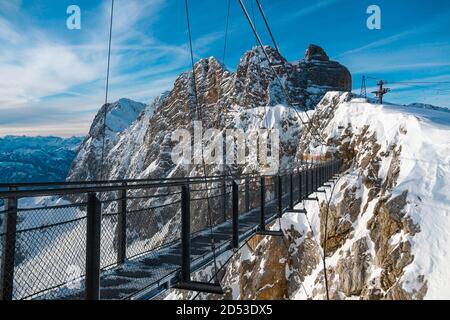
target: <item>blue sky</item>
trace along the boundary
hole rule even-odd
[[[69,136],[86,134],[94,115],[103,103],[105,81],[109,10],[110,0],[0,0],[0,134]],[[331,58],[347,66],[354,76],[354,90],[358,92],[362,74],[395,82],[404,81],[449,82],[441,85],[413,86],[392,83],[393,92],[385,99],[397,103],[422,102],[450,107],[450,5],[449,0],[418,1],[356,0],[261,0],[283,55],[290,60],[302,59],[308,44],[314,43],[323,47]],[[170,88],[177,75],[189,68],[189,57],[186,44],[187,38],[183,0],[116,0],[116,5],[112,56],[110,101],[125,97],[148,103],[158,94]],[[196,59],[211,56],[222,58],[227,0],[190,0],[190,6]],[[256,43],[236,0],[231,0],[230,28],[226,64],[231,71],[235,69],[241,55]],[[369,30],[366,26],[366,8],[372,4],[378,4],[382,11],[382,30]],[[68,30],[66,26],[66,8],[74,3],[81,8],[82,30]],[[255,6],[256,23],[265,43],[270,44],[269,40]],[[251,0],[244,0],[251,13]],[[368,91],[375,83],[368,81]]]

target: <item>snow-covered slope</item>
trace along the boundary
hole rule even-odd
[[[335,289],[345,297],[356,293],[365,297],[410,298],[450,298],[450,274],[445,272],[450,248],[450,199],[447,191],[450,185],[450,114],[444,111],[391,105],[383,106],[359,102],[360,100],[329,93],[317,110],[317,119],[334,107],[336,99],[341,99],[332,114],[330,123],[323,122],[324,136],[335,144],[339,154],[346,158],[349,171],[338,183],[332,198],[331,219],[330,236],[336,240],[329,249],[329,264],[339,276]],[[363,263],[357,264],[358,281],[346,274],[345,261],[352,260],[344,257],[341,251],[365,256],[367,267]],[[344,229],[346,215],[349,215],[352,226],[348,228],[348,232],[340,232]],[[351,209],[339,211],[338,206]],[[351,279],[350,284],[342,279]]]
[[[106,157],[109,151],[114,147],[118,140],[121,133],[129,127],[141,114],[145,109],[147,114],[154,112],[150,106],[146,108],[145,104],[126,99],[121,99],[116,102],[104,105],[99,111],[95,117],[90,129],[89,133],[83,142],[76,157],[72,163],[67,179],[70,181],[80,181],[91,180],[100,178],[102,151]],[[106,112],[106,125],[104,125],[105,115]],[[92,174],[95,170],[96,174]]]
[[[390,105],[369,104],[360,99],[354,99],[347,93],[329,92],[311,116],[329,147],[316,146],[306,135],[302,137],[300,147],[302,154],[336,154],[345,160],[345,172],[325,194],[318,193],[319,201],[308,201],[298,206],[307,208],[308,215],[287,213],[281,221],[288,243],[288,250],[278,238],[255,238],[232,262],[222,281],[230,297],[248,299],[271,298],[284,299],[324,299],[326,295],[322,257],[325,252],[330,299],[450,299],[450,273],[448,267],[450,252],[450,153],[450,114],[437,110]],[[327,199],[331,203],[327,211]]]

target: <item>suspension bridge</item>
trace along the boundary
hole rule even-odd
[[[327,182],[340,171],[341,162],[334,160],[305,163],[300,167],[273,176],[245,175],[238,177],[225,176],[152,180],[131,180],[88,183],[71,183],[0,185],[0,197],[5,200],[4,210],[0,212],[3,218],[1,269],[1,296],[3,300],[22,299],[151,299],[172,288],[222,294],[220,284],[193,282],[190,274],[212,264],[219,255],[235,251],[248,239],[256,234],[267,236],[283,236],[282,232],[267,229],[267,225],[289,212],[305,214],[305,210],[294,210],[297,204],[306,200],[316,200],[315,192],[323,192],[329,186]],[[28,198],[55,198],[63,201],[44,202],[34,207],[22,206]],[[211,201],[212,225],[207,225],[204,204],[207,200]],[[70,272],[75,266],[80,272],[74,277],[70,277]],[[214,237],[215,253],[209,246]],[[143,233],[149,227],[155,226],[153,230]],[[208,194],[204,187],[206,178]],[[147,227],[139,229],[144,223]]]
[[[75,182],[38,184],[0,184],[0,197],[5,203],[0,213],[3,230],[0,234],[1,248],[0,300],[25,299],[152,299],[172,288],[218,294],[223,294],[217,275],[227,264],[218,267],[217,257],[227,254],[233,256],[249,238],[257,234],[270,237],[284,237],[282,230],[271,230],[266,227],[287,212],[306,214],[305,209],[296,209],[296,205],[307,200],[318,201],[317,194],[330,187],[329,181],[338,174],[342,166],[341,160],[333,158],[308,162],[297,160],[285,171],[269,176],[259,174],[208,176],[202,151],[203,176],[141,180]],[[271,61],[255,25],[242,0],[238,1],[260,48],[290,108],[294,110],[299,122],[304,126],[304,136],[323,146],[327,145],[320,131],[305,112],[306,120],[302,119],[299,102],[292,98],[284,80],[280,78],[277,70],[283,69],[289,81],[292,77],[285,61],[277,64]],[[197,89],[188,0],[185,4],[192,70],[193,95],[190,119],[203,120],[202,104]],[[108,97],[114,10],[114,0],[112,0],[109,39],[105,105],[109,104]],[[192,281],[192,273],[213,264],[213,276],[206,282]],[[105,137],[107,112],[105,107],[103,118],[103,139],[101,157],[101,179],[104,180]],[[259,0],[255,0],[259,11],[275,48],[279,49]],[[229,0],[223,59],[225,60],[230,8]]]

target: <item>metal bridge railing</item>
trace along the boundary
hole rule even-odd
[[[0,197],[4,203],[0,208],[0,257],[1,261],[0,284],[0,300],[23,299],[99,299],[103,283],[100,279],[102,275],[116,268],[144,257],[152,260],[152,254],[178,246],[182,247],[182,254],[174,264],[176,269],[162,268],[154,271],[152,277],[143,277],[140,284],[134,290],[141,290],[175,272],[180,272],[180,279],[187,278],[196,252],[189,247],[190,240],[199,235],[209,236],[209,230],[213,229],[214,238],[225,239],[221,228],[228,223],[232,223],[226,240],[231,248],[238,248],[243,237],[253,230],[265,228],[266,221],[271,217],[279,216],[307,197],[339,170],[340,160],[305,165],[273,176],[243,175],[239,177],[224,176],[141,180],[38,184],[0,185]],[[131,290],[126,296],[134,295]]]

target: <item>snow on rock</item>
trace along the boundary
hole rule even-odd
[[[116,102],[109,104],[104,104],[95,117],[88,134],[81,146],[76,157],[73,161],[67,177],[67,181],[86,181],[100,179],[102,162],[102,151],[105,158],[112,148],[113,149],[119,138],[120,134],[132,124],[145,109],[147,114],[153,114],[153,108],[144,104],[127,99],[121,99]]]
[[[327,143],[328,147],[319,146],[305,133],[300,140],[300,154],[336,154],[345,160],[343,174],[326,194],[318,194],[319,202],[306,201],[298,207],[305,207],[308,213],[303,219],[297,214],[286,214],[282,220],[282,225],[290,246],[289,255],[280,254],[276,258],[286,260],[288,287],[288,299],[324,299],[326,294],[324,283],[324,270],[321,256],[326,255],[330,299],[450,299],[450,273],[447,266],[450,253],[450,199],[447,192],[450,185],[450,114],[441,110],[421,109],[401,106],[371,104],[360,98],[352,99],[350,93],[328,92],[312,114],[312,120]],[[257,256],[251,260],[252,267],[277,252],[268,250],[277,240],[268,238],[257,245]],[[261,278],[245,278],[240,277],[241,288],[265,287],[274,281],[260,282]],[[233,279],[249,270],[248,261],[236,264],[234,261],[227,273],[235,274]],[[283,298],[276,289],[272,293],[274,298]],[[325,229],[327,219],[327,241],[324,251]],[[330,198],[330,205],[327,211],[327,202]],[[272,270],[262,270],[270,274]]]

